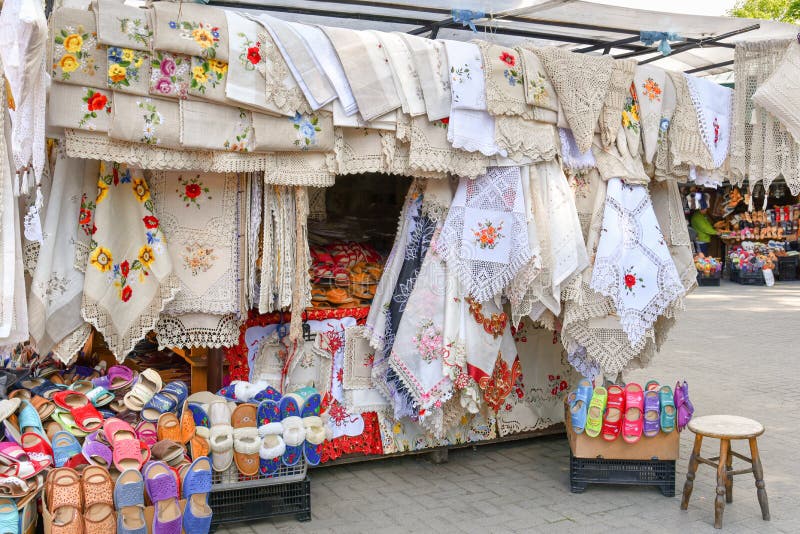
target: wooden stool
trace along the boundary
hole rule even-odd
[[[692,419],[687,427],[696,434],[682,497],[681,508],[686,511],[693,488],[693,483],[699,462],[709,465],[717,469],[717,480],[714,528],[721,529],[725,502],[732,503],[733,475],[753,473],[763,520],[770,520],[768,501],[763,478],[763,471],[756,438],[765,432],[764,426],[756,421],[742,417],[729,415],[713,415]],[[706,459],[700,456],[703,437],[720,438],[720,456]],[[751,459],[731,450],[731,440],[740,440],[749,439]],[[733,456],[751,463],[752,467],[740,470],[732,470]]]

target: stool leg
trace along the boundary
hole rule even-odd
[[[732,493],[733,487],[733,476],[729,474],[733,470],[732,467],[733,456],[731,453],[731,442],[727,441],[726,473],[726,503],[733,503],[733,497]]]
[[[685,484],[683,490],[682,499],[680,507],[682,510],[686,510],[693,490],[693,483],[699,463],[697,459],[700,455],[703,436],[699,434],[696,434],[692,453],[691,454]]]
[[[721,530],[725,503],[725,499],[727,480],[727,460],[729,444],[729,440],[720,439],[720,454],[717,472],[717,481],[715,505],[715,518],[714,527]]]
[[[753,471],[759,504],[761,508],[763,520],[770,520],[770,515],[767,494],[765,488],[765,483],[763,479],[763,469],[760,457],[756,438],[750,438],[749,441],[751,453]]]

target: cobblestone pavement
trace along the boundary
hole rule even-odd
[[[435,466],[423,455],[315,469],[312,473],[312,522],[300,523],[292,518],[228,525],[219,532],[234,534],[283,532],[586,532],[610,529],[621,532],[713,532],[715,473],[709,466],[700,465],[688,512],[678,509],[693,437],[688,430],[682,433],[675,498],[666,498],[655,488],[589,486],[584,494],[571,494],[568,487],[568,445],[565,437],[549,437],[450,451],[448,463]],[[721,288],[701,287],[688,298],[687,309],[670,335],[670,339],[649,369],[627,372],[624,379],[643,383],[651,377],[673,385],[678,377],[686,377],[697,414],[731,413],[753,418],[765,424],[766,432],[759,440],[772,519],[765,523],[761,518],[752,475],[740,475],[734,478],[734,503],[725,507],[723,532],[800,532],[800,468],[796,459],[798,429],[794,410],[800,403],[800,282],[777,283],[773,288],[744,286],[724,282]],[[716,456],[717,440],[707,439],[703,447],[704,457]],[[746,442],[734,442],[734,450],[748,453]]]

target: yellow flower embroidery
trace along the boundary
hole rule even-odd
[[[144,60],[143,55],[142,57],[141,55],[136,57],[134,62],[133,63],[136,68],[139,68],[142,64]]]
[[[113,260],[111,251],[103,247],[99,246],[90,254],[90,263],[102,272],[108,272],[113,267]]]
[[[132,186],[134,193],[139,201],[142,202],[149,200],[150,196],[149,189],[144,179],[138,178],[133,180],[133,184]]]
[[[149,267],[155,259],[153,250],[149,245],[144,245],[140,250],[138,255],[138,259],[145,267]]]
[[[64,38],[64,47],[68,52],[75,53],[81,50],[83,43],[83,38],[78,34],[72,34]]]
[[[110,64],[108,71],[108,76],[111,81],[115,83],[124,80],[127,74],[126,68],[118,64]]]
[[[400,434],[402,431],[402,424],[399,422],[397,422],[393,427],[393,433],[396,434]]]
[[[194,80],[201,84],[204,84],[208,82],[209,76],[204,70],[202,66],[195,66],[192,70]]]
[[[213,36],[208,30],[200,28],[195,28],[191,34],[196,43],[202,48],[208,48],[213,46],[214,40]]]
[[[98,188],[98,192],[96,202],[98,204],[103,201],[106,197],[108,193],[108,185],[101,179],[97,182]]]
[[[213,60],[209,60],[209,63],[211,70],[218,74],[226,74],[228,67],[228,63],[221,61],[211,59]]]
[[[58,63],[63,72],[67,73],[72,72],[78,69],[80,65],[76,57],[70,54],[65,54]]]
[[[126,49],[128,48],[124,49],[123,48],[122,56],[122,60],[127,62],[131,62],[133,60],[134,56],[134,51],[131,49]]]
[[[622,115],[622,123],[625,128],[629,127],[631,122],[627,112],[623,112]]]

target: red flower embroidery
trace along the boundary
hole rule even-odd
[[[126,260],[120,264],[120,270],[123,277],[127,277],[129,273],[129,262]]]
[[[625,284],[628,289],[632,288],[636,283],[636,278],[634,275],[630,274],[626,274],[624,278],[624,282]]]
[[[83,208],[80,209],[80,213],[79,224],[81,225],[88,224],[91,220],[92,213],[88,210]]]
[[[158,228],[159,224],[159,219],[154,216],[145,216],[143,219],[144,224],[147,229],[153,229]]]
[[[115,166],[112,170],[113,180],[113,182],[115,186],[119,184],[119,173],[117,168]]]
[[[340,368],[337,373],[337,381],[340,383],[344,382],[343,381],[343,368]]]
[[[503,52],[499,58],[502,61],[508,65],[512,67],[515,66],[516,61],[515,56],[507,52]]]
[[[89,111],[95,111],[103,109],[106,105],[107,101],[107,97],[99,92],[95,92],[87,101],[87,107]]]
[[[247,53],[247,59],[254,65],[258,64],[262,60],[258,46],[253,46],[248,48]]]
[[[447,117],[440,119],[440,121],[443,124],[448,125],[449,123],[449,117]]]
[[[125,286],[122,291],[121,296],[122,301],[127,303],[130,299],[132,295],[132,290],[130,286]]]
[[[194,183],[186,184],[185,190],[185,194],[188,198],[193,199],[197,198],[202,193],[202,189],[198,184]]]

